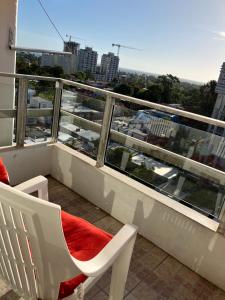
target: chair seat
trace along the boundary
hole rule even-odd
[[[0,182],[2,182],[6,184],[9,184],[9,178],[7,170],[4,164],[3,163],[3,162],[0,158]]]
[[[96,227],[83,219],[71,215],[63,211],[61,212],[62,224],[63,230],[66,242],[71,255],[75,258],[82,261],[86,261],[91,259],[97,255],[106,245],[112,238],[112,235]],[[59,299],[62,299],[72,294],[73,294],[75,288],[81,283],[85,281],[87,277],[81,274],[67,281],[61,283],[60,288],[59,295]]]

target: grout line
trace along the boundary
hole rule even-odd
[[[171,256],[168,254],[167,254],[165,258],[150,271],[153,272],[167,259],[167,258]],[[137,286],[141,284],[143,280],[140,281],[140,282],[135,285],[135,287],[130,290],[125,297],[125,300],[127,296],[134,291],[135,288],[137,288]],[[159,248],[156,246],[155,246],[155,247]]]
[[[98,219],[94,222],[91,224],[96,225],[94,224],[105,218],[106,216],[102,217],[98,217],[100,218]]]
[[[104,219],[105,218],[109,216],[107,213],[105,216],[101,217],[96,221],[92,224],[95,225],[97,225],[95,223],[99,222],[99,221]]]

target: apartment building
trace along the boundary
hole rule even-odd
[[[81,49],[80,48],[78,58],[79,56],[78,63],[78,71],[89,72],[92,74],[95,74],[96,70],[97,62],[98,55],[96,51],[92,51],[94,50],[90,47],[86,47],[85,49]]]
[[[225,61],[222,65],[218,81],[216,88],[216,93],[218,94],[216,102],[214,106],[213,112],[211,117],[215,119],[218,119],[224,121],[225,119]],[[212,132],[221,136],[225,136],[225,131],[223,128],[210,125],[209,127],[209,131]]]
[[[77,68],[77,56],[73,54],[70,56],[66,55],[52,54],[42,54],[41,61],[41,66],[48,66],[52,67],[57,66],[63,67],[62,68],[65,74],[70,74],[76,72]]]
[[[105,81],[111,82],[110,81],[117,77],[119,64],[119,57],[114,55],[114,53],[110,52],[107,54],[103,54],[101,60],[101,74],[105,75],[104,76]]]

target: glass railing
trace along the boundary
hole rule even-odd
[[[0,122],[5,121],[6,116],[12,116],[18,119],[15,140],[18,146],[26,144],[44,142],[56,142],[64,144],[95,159],[97,168],[105,164],[173,199],[204,214],[210,218],[219,219],[224,206],[225,194],[225,182],[224,178],[225,164],[225,137],[218,132],[224,132],[225,122],[165,106],[114,93],[101,89],[62,79],[19,75],[10,75],[20,82],[15,86],[18,91],[18,109],[5,110],[0,108]],[[1,78],[5,74],[0,74]]]
[[[16,141],[16,136],[17,109],[18,87],[18,80],[14,80],[13,78],[7,79],[9,78],[0,78],[0,147],[5,146],[11,146],[15,145]]]
[[[116,101],[111,124],[111,132],[107,147],[106,156],[106,164],[155,189],[171,198],[197,210],[212,218],[218,218],[222,208],[225,197],[225,190],[223,181],[211,176],[202,170],[202,164],[211,167],[224,171],[225,169],[225,154],[223,150],[225,149],[225,142],[224,137],[219,136],[207,131],[208,124],[197,122],[190,119],[181,117],[177,115],[146,107],[120,101]],[[116,134],[112,132],[113,130],[121,133],[122,140]],[[187,164],[186,158],[194,164]],[[198,161],[198,165],[193,163]],[[153,146],[157,146],[157,150]]]
[[[62,93],[61,109],[61,113],[59,126],[59,130],[58,141],[71,147],[94,158],[98,157],[97,156],[98,149],[100,137],[100,133],[102,124],[105,105],[105,97],[93,92],[83,89],[77,88],[70,86],[66,86]]]
[[[28,84],[27,103],[27,110],[33,113],[27,114],[26,128],[25,137],[25,144],[30,144],[42,142],[51,140],[52,133],[51,128],[52,130],[52,123],[54,102],[55,92],[55,87],[54,82],[41,81],[35,80],[29,80]],[[42,110],[47,112],[41,115],[37,114]]]

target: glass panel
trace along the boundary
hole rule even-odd
[[[11,146],[15,144],[16,134],[16,119],[17,97],[17,92],[18,80],[11,78],[0,77],[0,132],[0,147],[9,146]],[[4,114],[2,110],[7,110]]]
[[[60,129],[58,137],[58,141],[71,147],[91,157],[96,158],[99,142],[101,127],[103,116],[105,104],[105,99],[101,95],[80,89],[72,87],[66,87],[63,92],[62,99],[62,103],[60,123]]]
[[[97,123],[102,124],[104,110],[105,104],[105,98],[99,94],[89,91],[72,87],[71,88],[67,87],[63,90],[62,99],[62,109],[75,115],[83,118]]]
[[[28,93],[27,104],[28,112],[26,128],[26,132],[25,143],[30,144],[37,143],[45,141],[51,141],[51,132],[53,111],[55,90],[55,82],[39,81],[29,81],[28,89]]]
[[[117,101],[115,107],[111,125],[112,130],[107,148],[106,159],[106,163],[137,180],[151,187],[175,200],[183,203],[213,218],[218,218],[222,206],[225,198],[225,190],[219,179],[208,175],[195,168],[184,165],[184,159],[172,154],[177,154],[219,169],[225,171],[225,163],[224,159],[225,151],[225,142],[223,137],[211,132],[210,126],[182,118],[169,114],[128,103]],[[154,150],[154,144],[163,150]],[[138,142],[138,140],[144,141],[145,147]],[[152,144],[152,148],[147,147],[149,146],[145,143]],[[116,132],[124,133],[119,136]],[[171,151],[171,154],[165,150]]]
[[[216,130],[213,126],[175,115],[159,111],[154,109],[150,109],[133,104],[117,101],[114,112],[111,127],[115,130],[123,133],[135,138],[160,147],[167,150],[194,160],[215,168],[225,171],[225,130],[217,127]],[[222,136],[218,135],[219,131],[224,133]]]

